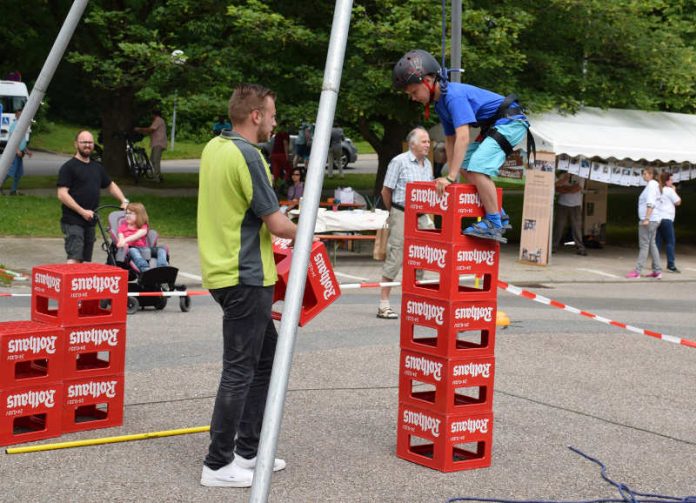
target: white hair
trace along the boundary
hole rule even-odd
[[[428,135],[428,132],[424,128],[419,126],[415,128],[409,132],[406,138],[406,139],[409,146],[410,147],[416,144],[417,138],[418,133],[423,133],[427,135]]]

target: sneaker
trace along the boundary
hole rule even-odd
[[[257,457],[249,459],[244,458],[236,453],[234,458],[233,463],[243,469],[251,470],[255,469]],[[284,459],[276,458],[274,460],[273,471],[276,472],[285,469],[287,465]]]
[[[581,256],[587,256],[587,251],[584,249],[578,249],[576,253]]]
[[[649,274],[645,275],[645,277],[653,278],[658,280],[662,278],[662,273],[660,272],[654,271]]]
[[[477,222],[464,230],[462,234],[469,236],[485,239],[489,239],[498,241],[502,243],[507,243],[507,239],[504,237],[505,229],[504,227],[495,227],[493,223],[485,218],[478,222]]]
[[[627,278],[633,279],[638,278],[640,278],[640,273],[634,270],[633,270],[624,276]]]
[[[200,484],[209,487],[252,487],[254,471],[253,470],[242,468],[233,462],[224,466],[217,470],[213,470],[205,465],[203,467]]]
[[[671,267],[668,267],[667,270],[673,273],[681,273],[681,271],[675,266]]]
[[[391,306],[389,306],[382,308],[378,308],[377,316],[378,318],[387,319],[398,319],[398,315],[392,310]]]

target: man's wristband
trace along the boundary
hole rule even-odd
[[[449,176],[445,176],[444,178],[451,184],[455,183],[455,180],[450,179]]]
[[[122,204],[127,204],[131,202],[127,199],[125,198],[122,200]]]

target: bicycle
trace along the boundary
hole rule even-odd
[[[155,175],[153,166],[144,148],[134,144],[143,139],[143,135],[138,133],[123,132],[123,136],[126,141],[126,156],[129,168],[129,172],[137,185],[140,178],[154,179]]]

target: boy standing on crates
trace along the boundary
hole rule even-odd
[[[430,53],[416,49],[408,52],[398,61],[393,70],[393,84],[395,88],[405,91],[411,100],[421,103],[425,106],[425,118],[429,117],[430,104],[434,103],[445,133],[445,142],[449,171],[447,175],[436,179],[436,188],[439,194],[443,193],[446,186],[456,182],[460,170],[477,189],[486,214],[484,218],[462,231],[466,235],[506,242],[505,231],[510,228],[509,217],[498,205],[496,187],[491,177],[496,175],[507,157],[528,132],[529,124],[514,94],[506,97],[490,91],[467,84],[448,82],[447,75]],[[470,127],[479,127],[482,131],[472,143],[470,136]]]

